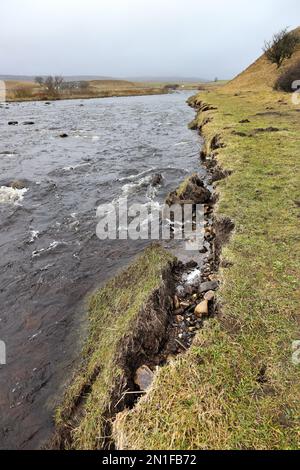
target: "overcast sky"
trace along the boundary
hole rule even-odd
[[[90,0],[1,0],[0,57],[0,75],[7,74],[37,75],[41,74],[127,76],[188,76],[208,78],[229,78],[240,72],[261,54],[262,45],[273,33],[286,26],[297,27],[300,23],[300,0]]]

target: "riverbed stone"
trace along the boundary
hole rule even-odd
[[[197,317],[200,317],[208,314],[208,302],[207,300],[203,300],[202,302],[197,305],[194,312]]]
[[[204,293],[209,291],[213,291],[217,289],[218,287],[218,282],[216,281],[207,281],[205,282],[200,284],[199,291],[200,293]]]
[[[184,317],[181,315],[176,315],[176,322],[179,323],[183,322],[184,321]]]
[[[151,370],[147,365],[143,365],[137,369],[134,379],[135,384],[142,390],[146,390],[151,386],[154,376],[153,372]]]
[[[155,187],[156,186],[160,185],[162,183],[163,179],[162,175],[158,173],[154,175],[153,174],[151,181],[151,185]]]
[[[211,290],[207,292],[206,292],[204,296],[204,299],[208,301],[208,302],[213,300],[215,295],[215,292]]]

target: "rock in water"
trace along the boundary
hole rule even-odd
[[[67,138],[68,136],[68,134],[64,133],[60,134],[60,137],[63,138]]]
[[[18,190],[26,188],[27,184],[26,185],[26,181],[18,180],[13,180],[8,183],[7,186],[12,188],[14,189],[18,189]]]
[[[10,121],[9,120],[8,125],[12,126],[13,125],[18,125],[18,121]]]
[[[209,301],[205,300],[203,301],[197,305],[194,312],[197,317],[201,317],[205,315],[208,315],[208,302]]]
[[[137,369],[134,379],[135,384],[138,385],[141,390],[146,390],[151,386],[154,376],[153,372],[151,370],[147,365],[143,365]]]
[[[151,184],[153,187],[157,186],[161,184],[163,180],[163,178],[161,174],[157,173],[158,174],[153,175],[151,182]]]

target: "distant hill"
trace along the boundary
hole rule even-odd
[[[284,70],[292,66],[295,62],[300,60],[300,45],[297,50],[293,55],[291,59],[286,60],[281,68],[278,70],[276,65],[269,62],[264,54],[260,57],[244,71],[228,83],[224,88],[229,91],[232,90],[251,90],[255,89],[257,90],[273,88],[276,80],[282,74]],[[300,27],[293,31],[295,31],[300,35]]]
[[[168,83],[172,82],[177,83],[186,83],[209,82],[210,80],[197,77],[190,77],[170,76],[137,76],[133,77],[126,77],[123,79],[135,82],[150,82],[155,83],[159,82],[164,83]]]
[[[68,81],[82,81],[101,80],[115,80],[111,77],[104,76],[84,75],[76,75],[72,76],[64,76],[65,80]],[[18,75],[0,75],[0,80],[10,80],[22,82],[32,82],[34,81],[36,76]],[[47,76],[45,75],[40,75],[45,78]]]
[[[208,82],[211,80],[201,78],[193,77],[178,77],[174,76],[166,77],[154,76],[148,77],[150,76],[126,77],[122,78],[118,77],[103,76],[91,75],[73,75],[71,76],[64,76],[66,81],[84,81],[107,80],[112,80],[136,82],[164,83],[168,83],[172,82],[177,83],[187,83]],[[33,82],[36,76],[18,75],[0,75],[0,80],[9,80],[25,82]],[[41,75],[42,77],[46,77],[46,75]]]

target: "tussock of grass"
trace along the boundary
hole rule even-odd
[[[300,339],[300,306],[299,289],[300,267],[299,205],[300,197],[299,158],[300,130],[299,113],[288,95],[271,92],[245,92],[236,96],[236,89],[221,88],[213,92],[198,94],[198,100],[207,102],[218,109],[203,114],[214,119],[203,127],[208,153],[214,136],[220,134],[225,146],[216,150],[218,163],[226,170],[232,170],[232,175],[216,184],[219,200],[216,210],[216,217],[226,216],[235,221],[235,232],[229,243],[223,250],[223,258],[230,262],[221,271],[222,285],[218,294],[223,313],[213,321],[208,321],[188,353],[161,369],[149,394],[141,399],[136,407],[119,415],[115,423],[114,432],[117,444],[124,449],[297,449],[300,444],[300,366],[292,365],[292,341]],[[252,133],[257,128],[266,129],[274,125],[280,131]],[[247,133],[243,138],[232,131]],[[199,126],[204,119],[199,115]],[[249,123],[238,123],[249,118]]]
[[[162,272],[174,258],[160,247],[155,245],[145,250],[143,254],[131,265],[94,294],[90,301],[89,324],[89,334],[83,352],[83,362],[80,368],[76,373],[67,391],[62,404],[57,410],[55,419],[58,431],[58,440],[61,447],[80,449],[90,449],[101,448],[105,439],[106,419],[110,413],[111,395],[122,372],[117,362],[118,347],[121,341],[134,327],[134,323],[142,307],[152,292],[160,286]]]

